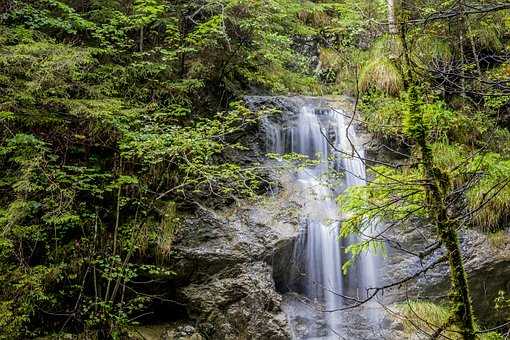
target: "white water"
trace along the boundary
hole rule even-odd
[[[357,185],[365,185],[366,178],[363,149],[352,126],[348,128],[349,121],[348,114],[339,107],[331,107],[332,102],[315,98],[305,98],[297,97],[284,99],[297,108],[294,112],[284,112],[279,120],[267,118],[264,123],[267,141],[268,151],[281,154],[288,153],[304,154],[320,163],[294,170],[292,185],[298,187],[302,193],[300,235],[295,247],[290,286],[309,302],[303,304],[297,300],[290,302],[286,309],[291,325],[300,324],[295,320],[321,320],[322,327],[317,330],[300,330],[293,326],[293,337],[297,339],[330,339],[342,338],[343,327],[345,327],[344,312],[331,312],[345,306],[349,302],[340,296],[345,295],[362,297],[368,287],[374,287],[377,283],[375,272],[377,258],[370,254],[365,254],[349,275],[342,275],[341,267],[347,258],[342,248],[360,239],[339,240],[338,236],[341,217],[341,208],[336,204],[335,197],[346,188]],[[343,172],[343,178],[331,187],[331,172]],[[372,319],[369,314],[366,319]]]

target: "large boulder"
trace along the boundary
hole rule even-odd
[[[280,308],[281,297],[276,291],[272,276],[272,268],[266,263],[260,262],[238,264],[224,269],[211,277],[205,282],[190,285],[181,289],[181,293],[189,308],[190,317],[199,321],[201,330],[208,335],[215,339],[285,339],[289,337],[286,319]]]
[[[242,205],[218,211],[201,208],[197,214],[187,219],[177,234],[171,257],[172,268],[177,274],[175,283],[177,299],[186,306],[189,318],[195,322],[199,331],[213,339],[289,339],[287,320],[280,307],[281,297],[276,288],[274,278],[285,276],[287,265],[283,262],[291,260],[288,254],[297,235],[297,210],[294,203],[283,198],[281,194],[261,199],[257,202],[246,202]]]

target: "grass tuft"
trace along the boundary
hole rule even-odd
[[[469,172],[479,174],[479,180],[466,194],[470,210],[475,212],[473,217],[476,224],[485,232],[496,231],[504,227],[510,215],[510,183],[508,183],[508,175],[510,172],[510,160],[504,159],[501,155],[494,153],[488,153],[474,158],[468,167]]]
[[[453,56],[449,43],[443,39],[427,35],[417,38],[416,45],[412,53],[412,57],[415,63],[422,66],[427,67],[431,64],[442,63],[449,63]]]
[[[500,51],[504,48],[504,45],[500,39],[501,33],[498,28],[495,24],[491,24],[484,22],[482,22],[474,26],[471,32],[474,41],[478,48],[490,50],[495,52]]]
[[[397,96],[403,88],[403,81],[400,72],[390,59],[386,57],[378,57],[368,62],[363,68],[360,77],[360,87],[361,91],[366,92],[370,90],[377,90],[390,95]]]
[[[508,245],[510,244],[510,234],[508,231],[504,230],[501,230],[488,234],[488,240],[490,245],[495,248],[503,249]]]
[[[161,222],[159,228],[159,236],[157,239],[157,255],[160,259],[162,263],[168,256],[170,254],[177,229],[179,219],[177,215],[176,205],[175,202],[169,202],[163,209]]]
[[[426,301],[409,301],[400,305],[399,308],[404,319],[404,331],[411,336],[414,335],[427,338],[437,330],[438,328],[446,323],[450,315],[450,310],[445,306]],[[438,339],[443,339],[460,340],[463,338],[457,326],[454,325],[446,329]],[[479,334],[477,339],[482,340],[503,340],[502,336],[495,332]]]

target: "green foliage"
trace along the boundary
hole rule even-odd
[[[402,138],[407,135],[414,138],[422,131],[426,131],[426,140],[430,145],[434,163],[437,168],[447,172],[457,188],[470,183],[466,191],[466,197],[470,209],[475,210],[474,221],[477,226],[487,230],[497,227],[508,214],[508,206],[510,198],[507,194],[508,188],[505,184],[507,180],[508,168],[508,162],[505,157],[498,153],[484,152],[474,157],[470,156],[477,141],[486,147],[498,150],[507,151],[506,131],[496,127],[491,119],[483,115],[466,116],[460,112],[448,108],[444,102],[434,101],[430,103],[420,102],[418,108],[419,122],[413,120],[409,113],[408,96],[404,96],[402,100],[374,95],[364,100],[363,108],[368,108],[364,115],[365,121],[374,132],[383,135],[390,133],[395,138]],[[493,143],[494,137],[502,133],[501,143]],[[391,122],[403,119],[402,125],[391,125]],[[404,183],[407,178],[412,181],[417,179],[412,177],[405,177],[401,179]],[[483,142],[485,135],[490,138],[488,144]],[[479,178],[473,182],[473,176]],[[382,175],[378,172],[377,179]],[[423,125],[419,128],[418,123]]]
[[[474,25],[470,33],[471,37],[479,48],[490,50],[496,52],[503,50],[503,44],[501,40],[501,34],[499,25],[495,23],[486,21],[482,21]]]
[[[238,164],[231,159],[247,148],[239,141],[256,124],[258,117],[235,99],[254,87],[280,92],[320,92],[319,82],[314,78],[306,55],[295,51],[295,38],[311,39],[319,33],[308,21],[311,15],[318,20],[323,10],[311,2],[301,3],[289,0],[256,1],[224,0],[202,2],[145,0],[126,1],[29,1],[7,0],[9,11],[1,14],[0,38],[0,187],[3,193],[0,203],[0,338],[20,338],[38,336],[57,330],[73,332],[92,331],[102,338],[118,337],[157,301],[170,292],[150,290],[149,282],[167,282],[175,274],[167,269],[170,252],[184,214],[197,202],[211,204],[255,196],[264,182],[256,166]]]
[[[502,221],[505,221],[510,212],[510,187],[508,184],[508,176],[510,169],[510,161],[501,155],[494,153],[489,153],[481,155],[475,156],[471,162],[467,165],[468,169],[471,173],[478,173],[481,177],[477,183],[469,189],[466,195],[471,210],[474,211],[474,220],[482,229],[489,230],[497,229],[502,227]]]
[[[364,96],[360,106],[363,114],[362,118],[370,132],[382,137],[403,138],[415,133],[411,130],[416,127],[416,122],[411,119],[409,107],[409,95],[405,91],[399,98],[391,97],[378,92]],[[481,121],[481,124],[474,124],[472,118],[468,119],[462,114],[451,109],[442,101],[438,101],[433,98],[430,100],[423,100],[418,103],[419,107],[420,116],[423,120],[424,128],[427,132],[426,138],[431,142],[447,142],[453,139],[458,139],[458,136],[463,137],[468,141],[472,135],[483,133],[482,128],[489,123]]]
[[[43,30],[49,32],[70,35],[91,30],[95,28],[95,23],[85,19],[70,6],[63,1],[51,0],[43,0],[33,4],[14,0],[12,5],[14,8],[9,14],[9,19],[23,23],[27,27],[37,30]]]
[[[404,319],[404,325],[406,333],[411,334],[422,334],[420,333],[432,334],[442,325],[446,323],[450,314],[448,307],[430,302],[424,301],[409,301],[400,305],[399,308],[403,315]],[[452,326],[442,333],[444,336],[439,338],[452,339],[463,339],[459,329],[457,326]],[[481,333],[476,339],[485,340],[503,340],[502,336],[495,332]]]
[[[378,93],[372,93],[364,96],[360,104],[360,109],[362,113],[362,118],[368,130],[375,135],[381,138],[385,136],[397,136],[402,135],[402,116],[405,109],[403,101]]]
[[[384,58],[377,58],[370,61],[363,67],[360,77],[360,88],[363,92],[367,92],[369,90],[377,90],[390,95],[399,95],[403,85],[399,71],[395,66],[390,59],[382,57]]]
[[[387,95],[398,96],[403,87],[402,71],[395,62],[397,58],[401,53],[402,48],[396,39],[390,35],[383,35],[374,41],[369,51],[369,55],[368,59],[364,61],[359,78],[359,88],[361,92],[378,91]]]
[[[362,94],[360,105],[362,119],[369,131],[374,133],[400,159],[393,165],[373,167],[367,185],[351,188],[339,198],[340,207],[347,215],[341,231],[342,236],[357,235],[361,240],[348,249],[356,258],[362,252],[379,248],[377,243],[383,240],[396,249],[407,252],[399,243],[383,235],[391,228],[394,233],[423,232],[442,247],[449,262],[451,286],[450,305],[442,307],[427,303],[410,303],[405,315],[413,334],[418,327],[431,335],[445,324],[444,337],[471,339],[476,338],[501,339],[497,333],[476,334],[466,274],[464,270],[458,234],[464,228],[474,227],[487,232],[500,244],[501,235],[508,226],[509,189],[508,164],[508,67],[505,56],[508,40],[508,11],[490,11],[486,13],[463,12],[472,5],[484,7],[486,3],[443,2],[435,1],[400,2],[400,43],[393,43],[398,37],[387,37],[381,32],[365,46],[357,61],[363,65],[358,84]],[[383,234],[380,238],[370,227],[377,222]],[[425,250],[415,255],[421,259],[431,255]],[[450,19],[443,18],[444,13],[453,13]]]
[[[474,150],[482,145],[485,149],[506,150],[507,140],[503,136],[507,136],[506,130],[498,128],[490,118],[482,114],[467,116],[461,112],[451,109],[443,102],[423,97],[412,108],[410,102],[410,96],[406,93],[399,99],[376,94],[366,97],[362,105],[364,119],[370,129],[384,138],[390,137],[398,139],[419,138],[423,134],[432,156],[432,166],[450,178],[452,182],[444,183],[446,189],[461,192],[467,204],[464,214],[470,218],[471,225],[485,231],[496,230],[504,226],[509,213],[508,159],[500,153]],[[417,152],[412,154],[409,163],[417,162],[418,166],[409,166],[405,163],[399,168],[378,167],[372,168],[372,179],[366,186],[352,187],[339,197],[339,203],[342,210],[348,214],[341,231],[342,236],[371,234],[370,226],[382,221],[404,228],[412,227],[410,220],[417,218],[427,221],[433,216],[427,210],[426,191],[421,187],[424,171],[421,154]],[[347,249],[355,255],[368,249],[370,241],[364,241]],[[502,144],[496,144],[491,141],[498,135],[502,133]],[[392,125],[393,121],[403,120],[402,125]],[[411,115],[411,108],[416,112]]]
[[[382,24],[386,19],[386,2],[381,0],[373,1],[357,1],[349,0],[345,1],[318,1],[313,11],[308,10],[298,15],[320,32],[320,42],[324,41],[324,46],[320,46],[320,63],[315,71],[318,78],[326,83],[325,90],[335,93],[352,95],[356,94],[358,72],[353,72],[368,60],[370,46],[380,35],[383,31]]]
[[[494,302],[495,302],[495,307],[496,311],[502,314],[502,315],[508,319],[510,316],[510,298],[508,293],[504,291],[499,291],[497,296]]]
[[[430,35],[418,35],[416,38],[415,47],[412,51],[412,58],[414,62],[422,67],[427,67],[432,64],[438,64],[451,62],[453,55],[451,48],[447,40],[442,38]]]
[[[491,246],[497,249],[503,249],[507,246],[506,245],[510,243],[510,236],[507,231],[503,230],[497,230],[499,231],[492,232],[488,234],[488,240]]]
[[[303,169],[307,167],[311,167],[319,165],[322,159],[311,159],[306,155],[295,153],[287,153],[282,155],[278,154],[270,153],[266,155],[270,159],[277,160],[281,160],[290,163],[289,166],[292,168],[296,168]]]
[[[422,116],[423,122],[428,132],[428,140],[448,142],[449,138],[453,131],[457,130],[458,115],[450,109],[446,107],[445,103],[436,101],[432,103],[425,103],[420,109]]]
[[[409,227],[413,218],[427,216],[423,205],[425,193],[420,181],[421,175],[420,171],[414,170],[402,172],[398,170],[382,166],[371,168],[372,175],[376,176],[364,186],[354,186],[349,188],[337,199],[340,209],[347,216],[342,222],[340,234],[343,238],[352,235],[376,235],[377,231],[373,228],[385,221],[389,221],[402,228]],[[374,238],[369,238],[349,246],[346,250],[354,256],[344,264],[343,270],[347,271],[360,254],[369,250],[380,253],[384,248],[384,241]]]
[[[157,0],[134,0],[133,7],[134,15],[132,19],[135,27],[142,27],[157,20],[165,11],[165,5]]]
[[[227,201],[254,196],[264,182],[256,168],[232,162],[232,157],[246,148],[240,141],[258,118],[235,99],[254,88],[277,93],[321,93],[325,90],[354,92],[359,69],[361,89],[369,94],[361,104],[369,131],[405,142],[423,132],[434,153],[434,165],[451,176],[453,189],[471,182],[464,195],[470,210],[476,209],[508,174],[509,133],[500,123],[508,104],[508,96],[497,87],[476,111],[463,101],[461,110],[454,110],[458,96],[446,97],[451,88],[437,83],[435,72],[422,72],[419,98],[410,98],[401,75],[405,69],[398,61],[403,48],[394,38],[384,35],[385,1],[342,1],[244,0],[186,1],[140,0],[30,1],[8,0],[1,4],[0,43],[0,190],[0,338],[21,338],[43,335],[56,329],[74,332],[99,330],[99,337],[118,337],[165,292],[146,291],[142,282],[170,280],[174,274],[165,267],[183,214],[194,202]],[[422,208],[425,194],[420,181],[423,170],[415,153],[406,168],[373,168],[373,180],[365,187],[354,187],[338,200],[347,216],[341,234],[371,233],[373,222],[426,218]],[[424,35],[411,28],[409,38],[417,37],[410,57],[416,65],[445,67],[458,64],[460,48],[445,24],[429,24]],[[476,48],[498,53],[508,47],[509,17],[499,13],[495,18],[480,15],[467,36]],[[476,211],[476,225],[493,229],[508,216],[509,191],[502,187],[496,198]],[[508,76],[507,62],[480,70],[492,82]],[[363,251],[381,249],[382,243],[364,240],[348,249],[355,257]],[[448,4],[435,1],[417,7],[421,16],[446,8]],[[320,65],[313,65],[309,46],[320,40]],[[474,56],[467,53],[463,70],[470,74],[476,71]],[[318,161],[288,155],[289,164],[313,164]],[[474,81],[467,81],[467,89],[479,90]]]
[[[495,110],[504,110],[509,105],[510,101],[510,96],[504,94],[500,91],[496,90],[494,96],[487,98],[486,104],[490,109]],[[507,79],[510,75],[510,62],[505,62],[493,68],[487,72],[487,76],[489,80],[493,81],[497,81],[501,79]]]

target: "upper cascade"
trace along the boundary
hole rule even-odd
[[[281,114],[267,116],[263,119],[262,126],[266,139],[266,152],[283,155],[291,153],[303,155],[314,162],[292,170],[290,185],[298,189],[302,196],[302,208],[300,214],[300,235],[295,246],[290,275],[289,290],[304,299],[288,299],[285,307],[292,329],[293,337],[297,339],[336,339],[345,325],[345,319],[339,310],[346,305],[346,296],[360,296],[360,292],[376,285],[376,269],[378,258],[371,254],[365,254],[347,276],[342,273],[342,266],[348,258],[344,248],[355,242],[359,242],[359,238],[339,239],[339,230],[342,218],[341,209],[336,202],[337,195],[351,186],[365,185],[366,177],[363,146],[356,133],[351,114],[342,103],[327,98],[315,97],[279,97],[273,98],[255,97],[248,100],[252,103],[276,105],[281,110]],[[321,319],[325,327],[319,332],[299,332],[299,322],[306,319]],[[367,312],[367,318],[373,318],[372,312]]]

